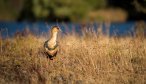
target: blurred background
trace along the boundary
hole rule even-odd
[[[43,21],[56,22],[56,20],[60,21],[71,22],[79,22],[98,21],[117,21],[121,22],[121,21],[140,20],[145,20],[146,18],[146,0],[123,0],[119,1],[115,0],[77,0],[79,1],[71,0],[28,0],[0,0],[0,20],[3,21]]]
[[[93,26],[97,26],[99,25],[95,25],[99,23],[107,23],[111,24],[110,29],[115,30],[114,28],[120,28],[119,32],[123,32],[129,30],[129,28],[133,28],[136,23],[145,24],[146,16],[146,0],[120,0],[122,1],[114,0],[66,0],[0,0],[0,26],[1,30],[5,28],[8,30],[10,35],[13,34],[12,32],[23,30],[23,28],[29,27],[31,29],[35,27],[36,28],[46,31],[45,24],[47,22],[49,26],[58,24],[61,25],[60,23],[64,23],[68,25],[76,24],[78,26],[77,24],[82,24],[95,23],[97,23]]]

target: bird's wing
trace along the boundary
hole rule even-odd
[[[58,52],[59,48],[57,46],[54,50],[50,50],[46,49],[46,51],[49,55],[53,56]]]

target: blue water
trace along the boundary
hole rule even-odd
[[[77,32],[77,33],[81,33],[81,31],[80,31],[82,27],[82,25],[77,23],[47,23],[47,24],[44,22],[38,22],[34,23],[28,22],[0,22],[0,29],[2,37],[6,37],[7,36],[11,37],[14,36],[15,33],[20,31],[20,32],[24,30],[25,28],[29,28],[30,30],[30,31],[34,32],[34,33],[39,35],[39,34],[48,32],[50,27],[54,25],[59,25],[61,28],[64,34],[64,32],[69,32],[73,30]],[[96,31],[96,27],[97,28],[101,25],[102,25],[102,29],[104,34],[108,34],[106,33],[106,29],[109,28],[109,35],[112,36],[120,36],[133,35],[135,31],[135,22],[127,22],[123,23],[112,23],[107,27],[107,24],[105,23],[100,23],[102,24],[96,23],[95,23],[91,25],[92,24],[86,24],[85,27],[90,28],[88,27],[93,26],[95,29]]]

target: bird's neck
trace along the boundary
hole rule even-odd
[[[58,32],[53,32],[51,36],[50,42],[55,43],[56,43],[57,39],[57,36]]]

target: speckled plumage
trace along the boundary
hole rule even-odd
[[[44,45],[46,56],[47,54],[47,58],[49,58],[50,60],[54,60],[53,59],[57,54],[57,53],[59,50],[59,46],[57,42],[57,35],[60,30],[61,29],[57,26],[53,26],[51,29],[51,38],[49,40],[45,41]]]

